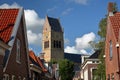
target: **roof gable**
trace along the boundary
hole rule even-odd
[[[20,9],[0,9],[0,39],[4,41],[3,42],[7,43],[11,40],[11,36],[13,28],[15,24],[16,20],[19,10]]]
[[[68,53],[64,53],[64,58],[74,62],[77,63],[81,63],[81,54]]]
[[[94,51],[96,52],[92,54],[89,58],[90,59],[98,59],[100,54],[100,51],[98,50],[96,51]]]
[[[47,70],[44,66],[42,62],[39,57],[36,56],[32,50],[30,51],[29,52],[29,56],[32,63],[42,68],[42,69],[45,73]]]
[[[109,16],[111,27],[112,25],[113,31],[114,33],[117,40],[118,40],[119,34],[120,22],[120,12],[116,12],[116,14],[115,12],[113,16]]]
[[[47,18],[51,28],[51,30],[58,32],[62,32],[62,28],[58,19],[50,17],[47,16]]]

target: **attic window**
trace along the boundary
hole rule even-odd
[[[109,52],[110,60],[111,60],[113,56],[113,53],[112,50],[113,52],[112,47],[112,41],[110,39],[109,46]]]
[[[21,40],[17,39],[17,46],[16,44],[17,48],[16,57],[16,62],[19,63],[20,63],[20,56],[21,58],[20,51],[20,41]]]

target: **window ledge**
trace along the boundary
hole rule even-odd
[[[17,60],[15,61],[20,64],[21,64],[21,62]]]

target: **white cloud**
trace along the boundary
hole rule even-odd
[[[73,8],[69,8],[67,9],[61,13],[63,14],[61,15],[67,15],[69,13],[73,10]]]
[[[46,10],[48,11],[46,12],[52,12],[56,10],[58,8],[55,6]]]
[[[42,28],[45,20],[39,17],[37,13],[38,12],[33,11],[35,10],[30,10],[29,9],[25,10],[25,16],[27,29],[33,30],[32,31],[37,33],[42,32]]]
[[[40,33],[38,34],[34,33],[30,30],[27,31],[27,35],[29,43],[29,44],[40,45],[41,45],[42,41],[42,34]]]
[[[65,38],[64,40],[64,44],[69,44],[70,43],[69,39]]]
[[[90,41],[94,41],[95,39],[95,34],[93,32],[89,32],[91,33],[86,34],[79,38],[76,38],[75,43],[76,41],[76,48],[79,49],[85,49],[90,48],[90,44],[89,43]]]
[[[33,11],[35,10],[30,10],[29,9],[25,10],[25,17],[27,29],[28,31],[27,30],[28,40],[29,44],[36,45],[40,45],[41,47],[42,43],[42,31],[43,25],[45,21],[45,20],[39,17],[37,13],[38,12]]]
[[[64,52],[72,53],[85,54],[89,54],[89,51],[88,53],[87,49],[91,49],[92,51],[91,46],[89,42],[91,41],[95,41],[95,37],[96,37],[94,33],[93,32],[89,32],[91,33],[85,34],[81,37],[77,38],[76,38],[75,42],[76,42],[75,46],[69,47],[71,46],[67,46],[64,50],[66,51]]]
[[[82,54],[88,54],[88,53],[85,49],[81,49],[80,52]]]
[[[10,5],[6,3],[5,3],[1,5],[0,4],[0,8],[19,8],[20,6],[16,3],[12,3],[14,4]]]
[[[69,47],[71,46],[67,46],[64,50],[66,51],[64,52],[71,53],[78,53],[78,50],[76,50],[75,46]]]

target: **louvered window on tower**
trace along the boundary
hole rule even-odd
[[[45,41],[44,44],[44,48],[49,48],[49,41]]]
[[[61,48],[61,41],[54,40],[54,48]]]
[[[58,45],[60,49],[61,47],[61,41],[59,41],[59,45]]]

